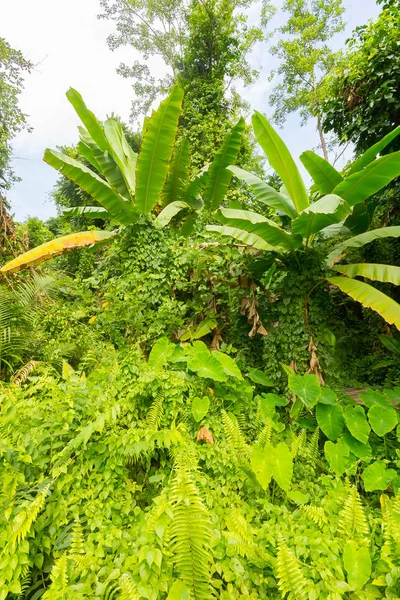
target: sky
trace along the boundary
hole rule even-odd
[[[70,0],[66,2],[50,0],[0,0],[0,35],[36,65],[33,72],[26,77],[25,87],[20,99],[20,106],[27,115],[33,133],[22,131],[15,139],[13,145],[14,151],[13,168],[22,181],[14,186],[7,195],[17,220],[21,221],[31,215],[44,219],[56,215],[56,209],[51,197],[51,191],[59,174],[41,160],[45,149],[76,143],[79,120],[65,96],[68,87],[74,87],[81,93],[86,103],[100,120],[114,112],[128,122],[133,94],[130,81],[115,73],[120,62],[132,63],[137,58],[131,49],[121,48],[111,53],[106,42],[107,37],[113,30],[113,23],[97,19],[99,0]],[[268,81],[267,70],[271,68],[272,60],[265,45],[258,45],[250,57],[253,68],[262,68],[260,78],[254,85],[244,90],[243,95],[253,108],[270,116],[272,110],[268,103],[268,97],[272,84]],[[291,115],[280,133],[296,159],[306,149],[316,148],[318,142],[314,123],[301,127],[298,115]],[[375,0],[345,0],[347,29],[335,39],[335,46],[341,47],[354,28],[380,13]],[[151,66],[163,76],[163,65],[153,59]]]

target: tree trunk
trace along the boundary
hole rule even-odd
[[[317,118],[317,126],[320,139],[323,152],[325,160],[329,161],[329,158],[326,143],[323,132],[322,128],[322,124],[320,115],[318,115]]]

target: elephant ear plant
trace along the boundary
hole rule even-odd
[[[400,268],[396,266],[373,264],[341,264],[349,248],[360,247],[376,239],[400,236],[400,226],[390,227],[367,231],[353,237],[345,238],[360,218],[359,209],[367,199],[383,188],[400,175],[400,151],[377,158],[378,154],[400,133],[400,127],[389,134],[352,164],[345,174],[340,173],[324,159],[308,150],[300,158],[315,183],[309,195],[298,168],[285,144],[264,116],[256,112],[252,120],[256,139],[264,151],[271,166],[279,176],[283,183],[281,190],[276,190],[254,175],[234,166],[228,166],[229,171],[249,186],[257,201],[267,206],[271,218],[257,212],[222,207],[217,215],[221,225],[209,225],[208,230],[229,236],[257,249],[275,253],[278,257],[290,253],[307,252],[310,247],[319,243],[322,238],[340,238],[340,243],[330,248],[326,256],[326,275],[329,282],[365,306],[377,311],[386,321],[400,329],[400,305],[387,295],[356,277],[398,285],[400,281]],[[339,272],[343,276],[335,276],[333,271]]]
[[[134,153],[126,139],[118,119],[110,118],[101,123],[87,107],[79,93],[72,88],[66,93],[84,127],[79,127],[80,139],[77,148],[79,154],[84,157],[91,167],[61,152],[47,149],[44,154],[44,160],[87,193],[97,202],[97,206],[82,206],[64,210],[64,214],[70,216],[83,215],[93,218],[100,217],[122,227],[134,224],[141,215],[149,215],[157,207],[158,216],[154,220],[156,226],[163,227],[180,211],[186,211],[185,219],[194,221],[197,212],[203,209],[212,210],[217,208],[225,194],[233,174],[225,168],[235,162],[239,152],[244,125],[243,119],[229,132],[211,164],[206,166],[195,177],[190,177],[190,155],[188,143],[185,139],[179,148],[174,148],[183,97],[182,89],[175,85],[168,96],[144,123],[143,138],[139,154]],[[35,265],[70,250],[110,241],[117,231],[98,231],[93,230],[63,236],[24,253],[1,268],[0,273],[7,274]],[[204,188],[204,202],[199,196]]]

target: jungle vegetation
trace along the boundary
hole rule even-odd
[[[356,30],[341,51],[331,49],[331,37],[343,29],[346,14],[341,0],[286,0],[281,7],[287,23],[273,31],[274,6],[268,1],[185,0],[100,0],[100,17],[115,21],[115,33],[107,40],[111,49],[124,45],[140,53],[143,62],[120,66],[121,75],[133,78],[132,123],[115,116],[99,121],[77,89],[69,89],[66,96],[81,122],[74,147],[45,148],[43,160],[60,174],[53,192],[59,215],[45,222],[33,217],[17,224],[5,197],[0,199],[0,600],[158,600],[259,599],[394,600],[400,597],[400,255],[399,251],[400,111],[397,70],[400,11],[397,1],[382,1],[379,17]],[[0,172],[4,196],[14,177],[10,167],[13,136],[28,123],[17,102],[31,64],[0,38],[0,115],[5,125],[0,136]],[[280,60],[270,101],[276,112],[270,116],[251,109],[232,86],[239,81],[251,86],[258,74],[250,67],[250,52],[259,43]],[[293,112],[316,127],[321,145],[294,159],[277,127]],[[145,63],[153,55],[161,56],[170,74],[160,80]],[[333,143],[339,153],[349,144],[343,169],[333,160]],[[133,123],[139,114],[144,117],[140,130]]]

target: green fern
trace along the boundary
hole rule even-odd
[[[11,538],[12,542],[17,544],[25,538],[29,532],[33,523],[35,522],[40,512],[43,508],[49,491],[50,485],[47,485],[42,491],[38,493],[35,499],[28,505],[26,509],[19,512],[16,516],[12,529]]]
[[[355,486],[349,486],[348,492],[345,499],[343,509],[340,514],[339,521],[339,532],[343,535],[351,539],[355,537],[363,537],[368,535],[369,529],[364,509],[362,505],[360,497]]]
[[[313,505],[302,506],[303,510],[307,515],[318,527],[323,528],[324,525],[328,523],[328,520],[324,510],[322,507],[312,506]]]
[[[152,404],[148,412],[146,421],[148,428],[152,431],[157,431],[160,425],[164,412],[164,394],[161,392],[159,392]]]
[[[385,541],[382,550],[382,558],[394,566],[393,561],[397,563],[400,556],[400,497],[396,496],[393,500],[386,495],[384,493],[380,498],[382,514],[382,527]]]
[[[298,435],[293,440],[291,449],[293,458],[294,458],[299,454],[301,453],[304,448],[306,441],[306,430],[302,429]]]
[[[302,572],[298,561],[282,537],[278,543],[278,549],[276,565],[276,570],[278,581],[278,586],[283,596],[290,600],[307,600],[308,596],[307,591],[307,581]]]
[[[315,466],[319,461],[320,456],[319,453],[319,439],[320,431],[318,426],[313,433],[310,440],[309,445],[305,446],[305,450],[311,462]]]
[[[271,439],[272,431],[272,427],[270,423],[266,423],[260,433],[257,440],[257,443],[263,447],[268,443],[270,443]]]
[[[184,582],[190,592],[190,597],[194,600],[209,600],[212,596],[210,582],[211,552],[210,542],[212,534],[210,518],[188,469],[178,467],[171,489],[170,499],[173,512],[173,518],[170,530],[170,547],[176,567],[180,577]]]
[[[119,580],[120,594],[120,600],[139,600],[140,596],[136,592],[135,586],[130,574],[124,573]]]
[[[53,584],[58,583],[61,589],[65,589],[68,584],[68,576],[67,572],[68,564],[68,558],[66,552],[62,556],[55,561],[53,568],[51,572],[51,579]]]
[[[239,461],[244,458],[248,459],[250,451],[236,418],[232,413],[228,413],[223,410],[222,413],[222,418],[226,440],[229,448]]]

